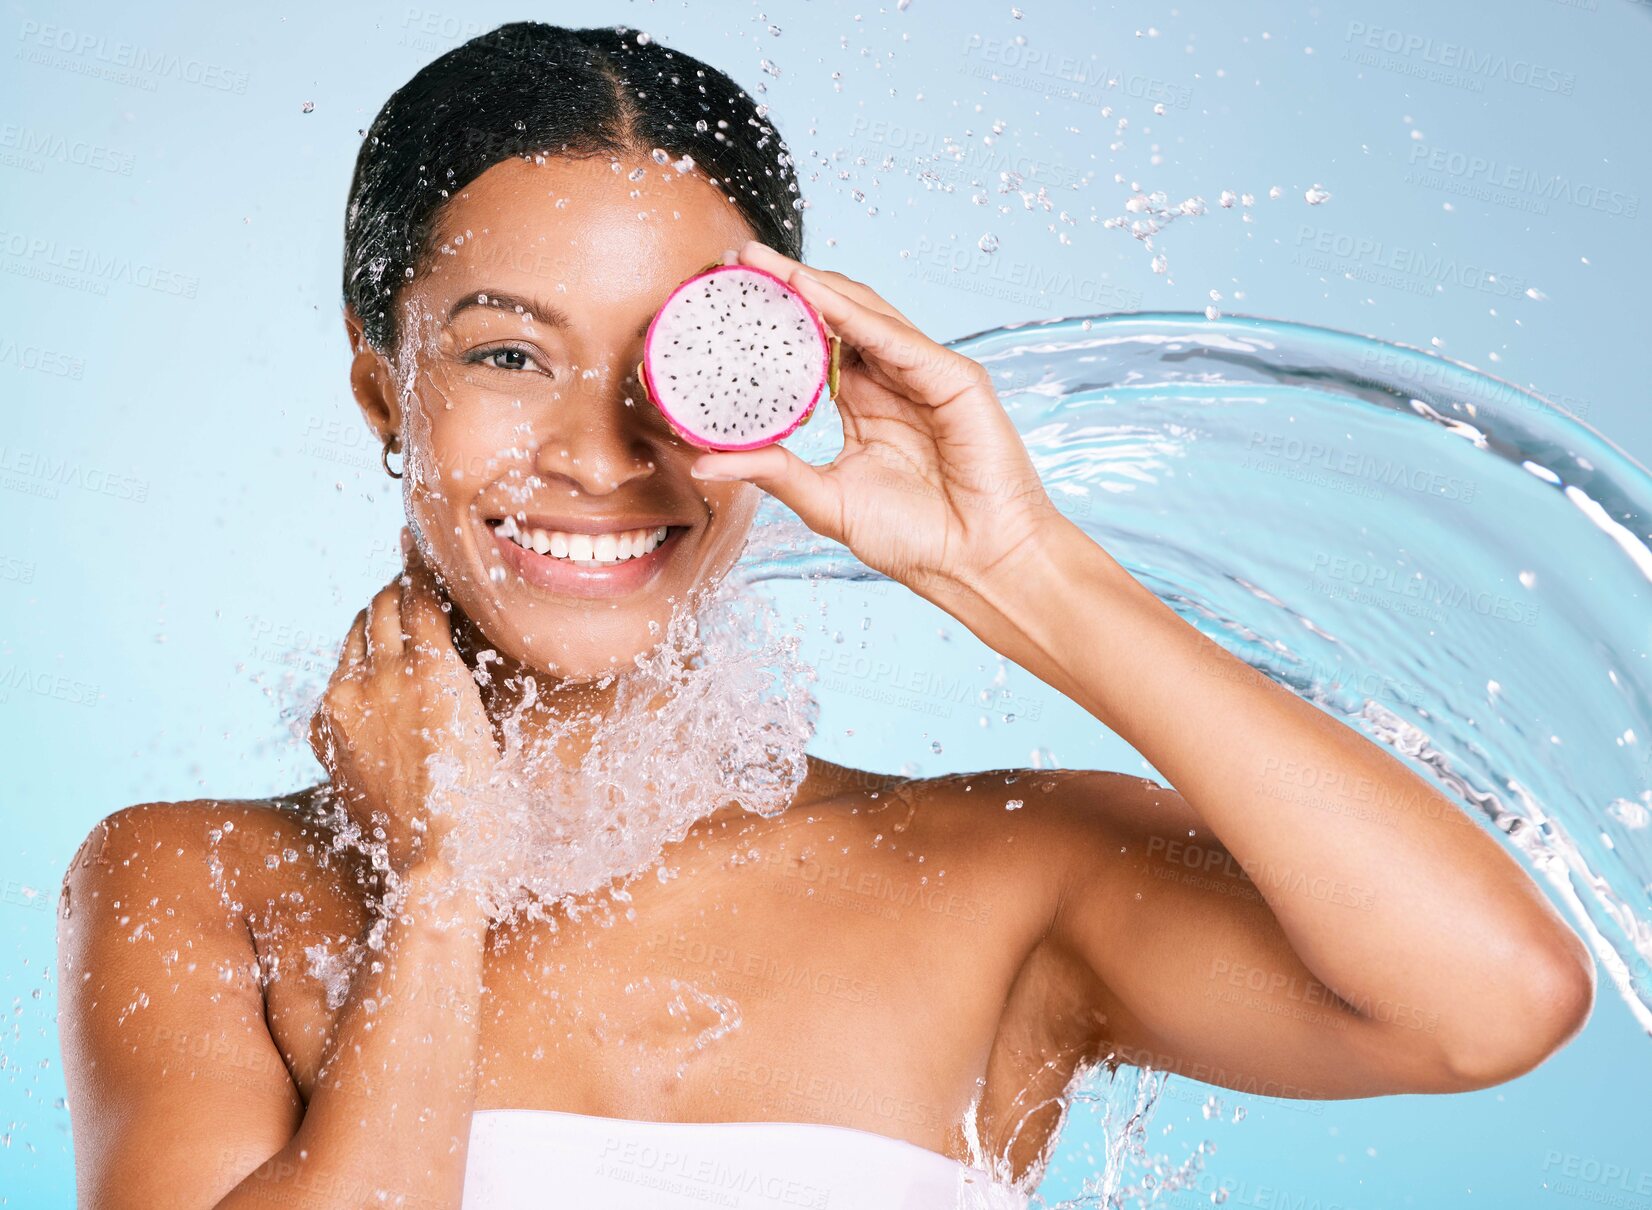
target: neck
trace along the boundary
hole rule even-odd
[[[565,772],[580,769],[604,721],[613,719],[620,688],[620,672],[594,680],[584,681],[561,678],[498,651],[471,619],[455,606],[452,613],[454,646],[469,669],[475,670],[483,652],[487,652],[484,682],[478,686],[483,707],[494,726],[495,738],[503,745],[507,724],[524,746],[532,748],[539,760],[549,761]],[[663,685],[647,708],[656,713],[670,697]],[[622,672],[635,672],[628,666]]]

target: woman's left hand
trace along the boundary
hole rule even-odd
[[[987,576],[1034,552],[1060,516],[1044,488],[1021,439],[980,364],[928,338],[870,288],[837,273],[809,268],[754,240],[740,250],[738,263],[772,272],[800,292],[842,341],[838,402],[844,430],[844,450],[828,465],[816,467],[778,444],[751,451],[703,454],[692,466],[694,475],[752,481],[795,511],[812,530],[845,545],[866,564],[931,599],[950,589],[975,587]]]

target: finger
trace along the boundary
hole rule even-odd
[[[912,400],[939,408],[971,390],[990,385],[986,372],[978,363],[934,341],[912,327],[853,300],[808,273],[800,271],[793,284],[836,333],[873,369],[877,370]]]
[[[402,547],[407,571],[403,578],[401,616],[410,650],[419,662],[419,674],[438,687],[451,707],[456,739],[470,732],[500,740],[484,711],[475,677],[459,652],[453,638],[451,605],[434,572],[405,530]]]
[[[330,691],[335,685],[345,681],[359,679],[366,672],[366,632],[367,610],[363,609],[356,614],[341,648],[340,657],[327,686]]]
[[[813,531],[838,541],[844,532],[841,488],[820,470],[781,445],[773,444],[757,450],[703,455],[691,466],[691,474],[698,478],[710,480],[742,480],[756,484],[794,511]]]
[[[344,657],[352,664],[364,663],[367,654],[366,637],[367,609],[358,610],[346,638],[343,650]]]
[[[450,652],[458,659],[453,643],[450,616],[444,605],[444,596],[433,572],[411,540],[404,537],[403,549],[406,572],[399,582],[401,590],[401,618],[405,635],[415,651],[421,654],[441,655]]]
[[[311,717],[309,733],[310,746],[315,755],[324,762],[334,743],[332,715],[354,700],[355,691],[353,683],[364,674],[366,649],[366,609],[358,612],[341,648],[340,658]]]
[[[376,592],[368,608],[366,665],[370,673],[376,673],[398,662],[403,652],[403,632],[399,615],[400,587],[395,580]]]
[[[738,254],[742,263],[773,273],[795,288],[794,275],[803,272],[825,281],[835,289],[874,310],[912,326],[910,320],[868,286],[839,272],[811,267],[785,255],[754,239],[745,244]]]

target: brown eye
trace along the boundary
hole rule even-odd
[[[493,368],[510,372],[533,370],[549,373],[541,368],[528,351],[516,346],[495,346],[474,351],[465,358],[468,363],[484,365]]]

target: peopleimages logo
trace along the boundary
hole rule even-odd
[[[127,285],[191,299],[197,296],[200,280],[193,275],[180,273],[119,254],[109,254],[78,244],[67,244],[22,232],[0,229],[0,254],[16,259],[16,264],[4,271],[105,295],[110,283]]]
[[[962,178],[983,184],[1021,179],[1041,183],[1051,188],[1077,188],[1094,176],[1094,172],[1081,172],[1057,160],[1035,158],[1013,144],[999,143],[988,145],[971,140],[961,143],[952,136],[858,114],[851,124],[850,137],[866,147],[875,147],[888,153],[885,163],[890,168],[903,166],[924,179]],[[892,153],[905,153],[908,162],[902,166]],[[822,157],[823,163],[830,164],[830,157]]]
[[[1566,96],[1573,95],[1576,83],[1576,74],[1495,52],[1485,52],[1467,45],[1351,20],[1346,37],[1348,43],[1368,51],[1392,56],[1406,63],[1373,61],[1370,65],[1412,74],[1428,74],[1411,69],[1410,64],[1423,64],[1432,69],[1512,83]]]
[[[10,123],[0,124],[0,163],[14,163],[31,171],[38,171],[46,160],[128,176],[132,175],[135,163],[135,156],[80,138],[73,138]]]
[[[1069,54],[1033,47],[1020,40],[991,38],[973,32],[966,37],[964,71],[1007,85],[1042,91],[1048,95],[1100,106],[1118,95],[1161,104],[1168,108],[1187,109],[1192,101],[1190,87],[1129,71],[1114,71],[1097,66],[1092,59],[1081,59]]]
[[[1298,230],[1293,260],[1315,270],[1340,269],[1356,280],[1369,280],[1424,294],[1432,293],[1435,285],[1453,285],[1507,298],[1525,295],[1530,287],[1523,277],[1489,270],[1471,261],[1436,251],[1408,248],[1365,235],[1353,235],[1301,223]]]
[[[1638,217],[1639,194],[1626,193],[1569,177],[1563,174],[1543,172],[1478,154],[1467,153],[1419,143],[1410,148],[1411,169],[1547,202],[1559,202],[1622,217]]]
[[[249,79],[247,73],[232,70],[223,66],[96,34],[27,19],[21,23],[20,38],[26,45],[17,56],[49,66],[66,66],[50,60],[50,53],[94,61],[149,77],[170,78],[220,91],[245,94]],[[141,85],[153,91],[153,82]]]

